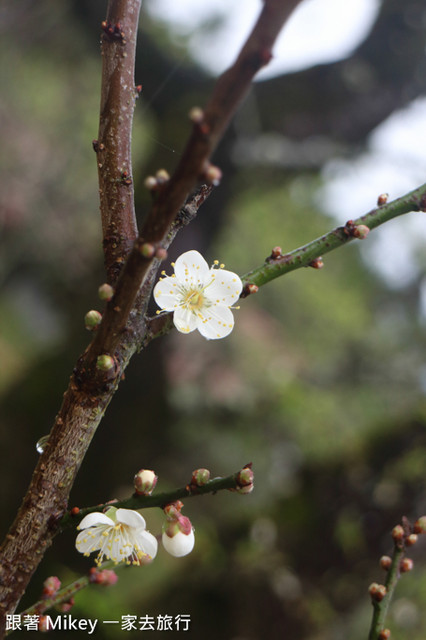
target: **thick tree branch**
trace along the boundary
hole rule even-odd
[[[137,227],[134,209],[134,195],[132,177],[131,138],[134,106],[137,93],[134,80],[134,69],[138,22],[141,0],[114,0],[109,3],[106,20],[102,24],[102,56],[103,60],[99,130],[98,139],[93,142],[94,149],[97,155],[100,203],[106,268],[109,282],[114,284],[137,235]]]

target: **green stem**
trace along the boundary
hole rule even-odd
[[[157,507],[161,508],[177,500],[185,499],[190,497],[214,493],[227,489],[229,490],[236,489],[240,486],[239,477],[240,471],[229,476],[222,478],[218,477],[211,480],[201,486],[187,485],[178,489],[168,492],[158,493],[148,496],[134,495],[129,498],[119,501],[113,503],[109,502],[92,507],[83,508],[79,510],[78,514],[74,515],[68,511],[61,520],[60,531],[73,526],[77,526],[84,516],[92,512],[98,512],[112,505],[117,508],[138,509]]]
[[[368,640],[379,640],[379,634],[384,628],[385,619],[396,586],[400,576],[400,570],[399,572],[400,563],[405,551],[404,547],[402,546],[395,545],[392,562],[387,574],[387,578],[385,583],[386,593],[385,597],[379,602],[373,600],[373,615]]]
[[[314,260],[354,239],[347,226],[337,228],[301,247],[284,255],[280,255],[275,258],[268,258],[265,263],[242,276],[243,285],[253,284],[259,287],[282,275],[302,267],[309,266]],[[426,211],[426,183],[416,189],[395,200],[377,207],[368,213],[351,222],[351,227],[359,225],[365,225],[371,230],[394,218],[412,211]]]

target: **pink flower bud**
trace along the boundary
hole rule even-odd
[[[134,478],[134,483],[135,489],[137,494],[142,495],[150,495],[154,489],[157,483],[158,479],[154,471],[150,470],[140,469]]]
[[[201,468],[194,471],[193,471],[192,475],[191,484],[197,486],[202,486],[206,484],[209,480],[211,475],[209,470],[204,468]]]
[[[98,295],[100,299],[106,301],[110,301],[112,298],[114,294],[114,290],[112,286],[106,283],[100,286],[98,290]]]
[[[44,598],[49,598],[53,597],[60,588],[62,582],[55,576],[51,576],[46,579],[43,584],[43,589],[42,593]]]

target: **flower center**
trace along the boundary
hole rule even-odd
[[[185,295],[182,302],[182,306],[183,306],[191,311],[197,311],[203,308],[206,304],[206,299],[204,295],[203,290],[197,289],[190,289]]]

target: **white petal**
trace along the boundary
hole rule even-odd
[[[83,531],[78,534],[75,545],[77,549],[80,553],[90,553],[99,549],[100,549],[103,543],[103,535],[104,527],[100,527],[89,531]]]
[[[199,319],[191,310],[184,309],[183,307],[179,307],[179,308],[175,310],[173,317],[173,321],[176,327],[180,332],[185,333],[189,333],[193,331],[198,327]]]
[[[195,539],[193,529],[188,535],[181,532],[176,533],[173,537],[170,537],[163,531],[162,538],[163,545],[167,552],[172,555],[176,557],[181,557],[186,555],[190,553],[194,546]]]
[[[121,523],[130,527],[137,528],[146,528],[146,522],[142,515],[136,511],[132,510],[119,508],[116,512],[117,523]]]
[[[84,517],[76,529],[84,529],[95,526],[100,525],[105,525],[114,526],[115,522],[105,514],[100,512],[93,512]]]
[[[177,280],[182,284],[186,286],[193,283],[197,284],[198,283],[204,284],[205,279],[210,269],[207,263],[198,251],[192,250],[181,255],[176,261],[174,269]]]
[[[206,294],[211,301],[218,304],[222,304],[226,306],[231,306],[237,302],[242,290],[242,282],[238,275],[230,271],[219,269],[215,269],[210,272],[213,279],[210,285],[206,289]]]
[[[200,320],[197,326],[198,331],[207,339],[218,339],[226,337],[232,330],[234,326],[234,320],[232,312],[227,306],[214,305],[203,311],[203,320]]]
[[[177,306],[179,301],[178,296],[178,289],[179,285],[177,279],[172,277],[166,277],[156,283],[153,291],[153,295],[156,302],[159,307],[168,311],[173,311]]]
[[[149,555],[152,559],[156,556],[158,548],[158,544],[157,540],[154,535],[147,531],[140,531],[134,533],[135,541],[140,550]]]

